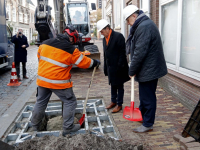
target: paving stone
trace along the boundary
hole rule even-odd
[[[180,145],[186,147],[187,147],[186,144],[191,142],[195,142],[195,139],[192,137],[188,137],[186,138],[181,138],[180,141]]]
[[[179,134],[175,134],[173,137],[173,139],[178,142],[179,142],[181,138],[184,138]]]
[[[187,150],[184,146],[180,146],[180,150]]]
[[[192,143],[187,143],[185,144],[185,148],[193,148],[198,147],[200,150],[200,143],[198,142],[190,142]]]

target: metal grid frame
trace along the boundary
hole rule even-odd
[[[79,131],[72,133],[73,134],[83,134],[87,132],[88,129],[92,134],[96,134],[98,136],[102,136],[107,135],[117,140],[120,139],[120,135],[116,131],[116,127],[114,127],[113,121],[108,112],[105,108],[105,105],[103,99],[89,99],[86,106],[85,123],[85,127],[80,129]],[[8,133],[3,140],[5,142],[11,145],[20,143],[28,139],[31,139],[35,137],[42,137],[46,135],[53,135],[58,137],[58,136],[62,135],[62,130],[54,131],[31,132],[27,131],[31,128],[31,124],[30,120],[32,115],[32,111],[34,106],[33,104],[29,104],[25,106],[25,107],[22,111],[17,119],[15,120],[14,125],[12,125]],[[58,116],[62,115],[62,103],[60,102],[49,102],[45,111],[46,116]],[[74,114],[78,114],[83,112],[83,108],[84,100],[77,100],[77,106]]]

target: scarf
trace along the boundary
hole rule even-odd
[[[126,53],[127,55],[130,54],[131,40],[135,32],[135,31],[137,28],[141,20],[146,16],[144,12],[141,10],[140,10],[135,22],[134,23],[130,29],[130,33],[126,42]]]

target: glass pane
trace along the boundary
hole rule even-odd
[[[178,0],[176,0],[172,2],[162,6],[161,11],[162,11],[161,18],[161,36],[163,45],[164,53],[166,61],[167,62],[172,64],[176,64],[176,57],[177,39],[177,26],[178,8]]]
[[[200,72],[200,58],[199,60],[200,52],[200,28],[199,30],[200,24],[200,18],[199,20],[200,12],[200,0],[183,0],[183,4],[182,25],[182,32],[181,49],[180,66],[197,72]]]
[[[68,4],[68,11],[67,9],[68,15],[68,19],[69,23],[76,24],[87,24],[88,22],[88,18],[87,5],[85,4]]]

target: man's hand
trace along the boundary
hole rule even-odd
[[[22,48],[26,48],[26,45],[22,45]]]
[[[101,63],[99,60],[95,59],[93,59],[94,62],[92,67],[94,67],[98,68]]]
[[[18,33],[17,31],[16,37],[17,39],[19,35],[19,31]]]
[[[97,61],[97,67],[96,65],[97,69],[101,63],[99,60],[95,60]]]

